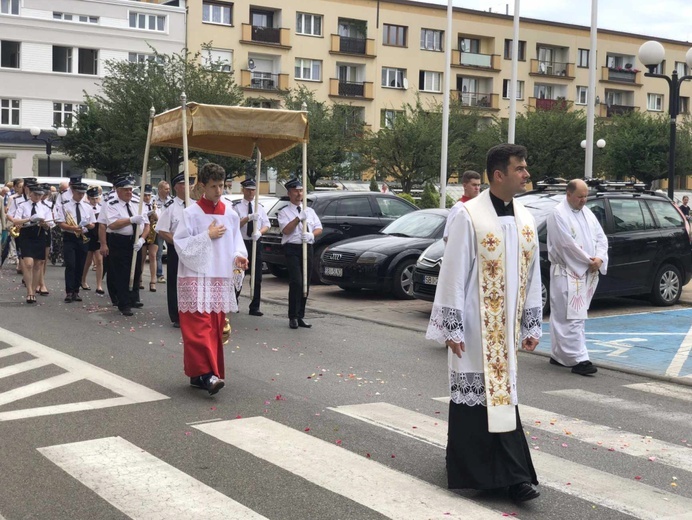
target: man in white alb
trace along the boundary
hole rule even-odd
[[[588,187],[584,181],[577,179],[568,182],[565,198],[547,219],[547,242],[549,258],[551,263],[550,296],[551,365],[571,367],[574,374],[591,375],[598,371],[589,359],[584,332],[588,309],[598,283],[599,272],[606,275],[608,262],[608,242],[599,222],[590,209],[585,206],[588,194]]]

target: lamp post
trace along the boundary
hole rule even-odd
[[[602,138],[597,140],[595,144],[598,149],[603,149],[606,145],[606,141]],[[588,179],[589,178],[593,177],[593,153],[591,153],[591,163],[590,175],[588,175]],[[582,149],[587,149],[588,139],[583,139],[580,144]]]
[[[680,86],[684,81],[692,79],[692,75],[686,75],[679,77],[677,69],[674,69],[670,77],[663,74],[659,74],[654,72],[656,68],[665,58],[665,50],[662,44],[656,41],[648,41],[640,46],[638,56],[643,65],[647,67],[648,71],[645,76],[665,79],[669,86],[669,111],[670,125],[669,146],[668,169],[668,197],[673,201],[674,197],[675,157],[676,137],[676,122],[679,109]],[[686,52],[686,61],[688,68],[692,68],[692,47]]]
[[[58,127],[56,133],[58,137],[51,137],[50,134],[46,137],[38,137],[41,133],[41,129],[38,127],[30,127],[30,133],[33,137],[34,140],[44,141],[46,147],[47,163],[47,176],[51,177],[51,162],[50,162],[52,150],[52,144],[57,141],[66,136],[67,132],[67,129],[63,127]]]

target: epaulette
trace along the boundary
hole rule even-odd
[[[166,208],[167,208],[173,204],[174,200],[175,199],[173,199],[169,200],[169,201],[165,203],[163,207]]]
[[[18,206],[24,203],[29,201],[31,199],[26,199],[28,200],[24,200],[18,201],[16,202],[16,206]]]
[[[232,206],[233,206],[237,205],[241,203],[242,199],[237,199],[233,201],[232,202]]]
[[[118,200],[119,199],[115,199],[115,200],[109,202],[109,205],[112,205],[117,204]]]

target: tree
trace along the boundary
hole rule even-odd
[[[427,182],[424,187],[423,193],[422,193],[419,205],[420,209],[438,208],[440,204],[440,196],[434,186],[431,182]]]
[[[379,192],[380,190],[378,186],[377,182],[374,176],[373,176],[370,181],[369,190],[372,192]]]
[[[106,62],[107,73],[103,79],[99,93],[93,96],[85,94],[87,111],[77,116],[73,131],[68,133],[62,144],[64,150],[81,168],[92,168],[111,179],[121,173],[141,171],[147,131],[150,106],[158,113],[180,106],[180,94],[185,91],[189,102],[223,105],[238,105],[243,99],[242,92],[235,82],[232,74],[222,72],[222,62],[201,61],[202,53],[159,54],[154,51],[153,60],[142,63],[133,63],[128,61],[110,60]],[[155,168],[165,164],[169,172],[177,173],[178,167],[182,160],[182,149],[156,147],[151,149],[149,166]],[[191,157],[203,155],[191,153]]]
[[[302,110],[303,103],[307,104],[310,139],[307,148],[307,174],[311,184],[315,185],[319,178],[348,174],[352,168],[359,168],[353,158],[356,143],[363,132],[363,123],[355,118],[353,109],[348,105],[330,105],[316,100],[314,92],[301,85],[298,89],[286,91],[283,96],[284,108],[288,110]],[[277,169],[282,179],[292,175],[302,176],[302,147],[298,146],[272,159],[269,164]]]

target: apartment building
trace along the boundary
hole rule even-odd
[[[152,53],[150,46],[164,53],[180,52],[185,47],[185,8],[124,0],[0,0],[0,182],[17,177],[47,175],[47,148],[45,142],[34,140],[29,130],[33,127],[41,128],[40,138],[55,138],[54,127],[69,127],[74,114],[83,108],[84,91],[91,94],[98,92],[100,80],[107,72],[106,61],[111,60],[146,60]],[[54,145],[50,163],[52,176],[62,176],[80,171]]]
[[[446,7],[406,0],[305,0],[288,2],[276,0],[188,0],[188,47],[194,51],[209,43],[206,59],[223,60],[256,107],[279,107],[281,90],[302,85],[316,92],[318,99],[344,103],[374,131],[393,120],[403,103],[413,103],[419,92],[423,102],[442,102],[445,67]],[[588,76],[590,36],[588,27],[523,18],[520,25],[518,110],[545,109],[568,100],[573,109],[586,109],[588,98]],[[458,8],[454,10],[451,73],[452,97],[463,105],[501,117],[508,117],[513,21],[511,16]],[[639,45],[653,37],[601,30],[598,37],[598,79],[594,100],[599,118],[634,110],[656,112],[667,111],[667,84],[659,79],[646,78],[637,57]],[[658,37],[668,52],[660,71],[669,75],[675,67],[681,75],[687,73],[685,56],[690,44]],[[688,113],[692,84],[682,86],[681,112]]]

